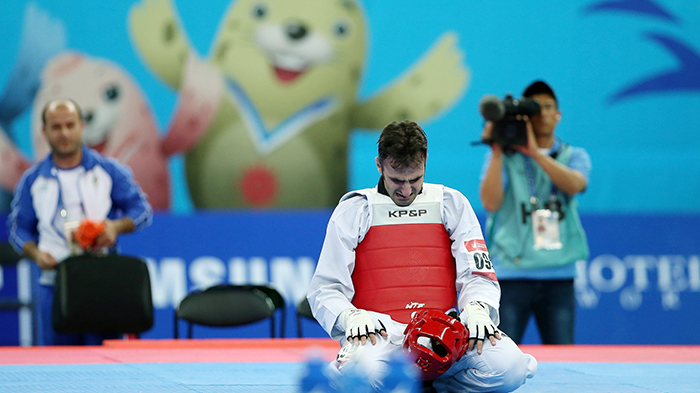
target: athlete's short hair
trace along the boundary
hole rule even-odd
[[[397,169],[405,169],[425,162],[427,155],[427,137],[424,131],[417,123],[407,120],[399,122],[395,121],[385,126],[378,141],[378,158],[381,166],[387,158],[391,158],[393,166]]]

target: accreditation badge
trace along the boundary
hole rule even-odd
[[[533,228],[534,248],[536,250],[544,249],[547,250],[555,250],[563,248],[560,240],[559,221],[559,212],[546,209],[536,209],[531,214]]]
[[[64,234],[71,256],[80,255],[84,253],[84,250],[81,248],[74,235],[76,231],[80,224],[80,221],[65,221],[63,225],[64,230]]]

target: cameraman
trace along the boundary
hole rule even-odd
[[[575,261],[587,259],[589,252],[586,237],[579,219],[575,195],[586,190],[591,165],[589,155],[584,149],[570,146],[555,137],[555,129],[561,117],[554,92],[544,81],[536,81],[524,90],[523,97],[531,97],[540,105],[541,111],[526,120],[527,144],[523,146],[503,146],[493,143],[485,158],[480,189],[480,198],[489,214],[486,227],[490,253],[498,276],[502,292],[500,329],[509,335],[519,345],[531,314],[534,314],[543,344],[574,344],[575,306],[574,279],[576,275]],[[484,126],[483,139],[490,141],[494,123],[490,121]]]

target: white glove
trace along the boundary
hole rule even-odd
[[[500,340],[500,332],[491,319],[487,310],[487,306],[478,301],[472,301],[463,309],[463,315],[466,319],[466,325],[469,332],[469,350],[473,348],[474,343],[476,342],[478,352],[481,353],[481,348],[485,339],[489,339],[492,343],[496,343],[491,337],[495,337]]]
[[[344,329],[346,338],[350,342],[361,342],[363,346],[369,337],[372,344],[376,344],[376,338],[375,333],[379,333],[386,337],[386,331],[385,327],[381,321],[377,322],[381,325],[376,327],[371,316],[367,311],[360,309],[349,309],[340,314],[340,323]]]

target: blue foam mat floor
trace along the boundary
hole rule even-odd
[[[299,391],[297,384],[304,367],[303,363],[131,363],[117,364],[0,366],[0,391],[6,393],[73,392],[130,392],[207,393],[232,392],[261,393],[265,392],[284,393],[295,393]],[[541,362],[536,376],[519,389],[517,393],[580,392],[627,393],[700,392],[700,364],[640,363],[553,363]]]

